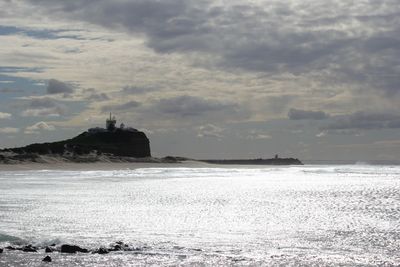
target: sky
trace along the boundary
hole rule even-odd
[[[106,118],[111,111],[117,118],[118,122],[144,131],[149,138],[153,156],[173,155],[200,158],[267,158],[278,154],[283,157],[297,157],[301,159],[338,160],[395,160],[400,158],[400,6],[397,0],[269,0],[113,0],[78,0],[72,1],[50,0],[0,0],[0,148],[15,147],[33,143],[54,141],[70,138],[92,127],[104,127]]]

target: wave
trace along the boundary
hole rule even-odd
[[[15,243],[24,243],[25,241],[25,240],[19,237],[6,234],[2,233],[0,233],[0,243],[4,242]]]
[[[40,239],[25,238],[11,235],[3,233],[0,233],[0,244],[7,245],[11,245],[22,246],[30,244],[35,246],[44,247],[54,244],[58,245],[63,243],[63,241],[58,238],[38,238]]]

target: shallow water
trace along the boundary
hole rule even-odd
[[[243,167],[213,168],[151,168],[103,171],[0,171],[0,246],[31,244],[44,246],[54,243],[59,245],[67,243],[94,249],[120,240],[138,249],[130,252],[114,252],[105,255],[91,254],[66,255],[59,253],[52,253],[53,266],[83,266],[198,265],[213,266],[217,265],[318,266],[400,266],[400,166],[352,166]],[[0,266],[46,266],[40,261],[46,254],[42,251],[35,253],[26,253],[6,250],[0,256]]]

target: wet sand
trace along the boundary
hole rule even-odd
[[[185,162],[174,163],[136,162],[110,163],[99,162],[89,163],[72,163],[68,162],[62,163],[29,163],[7,164],[0,164],[0,171],[8,171],[31,170],[104,170],[127,169],[152,168],[177,168],[186,167],[190,168],[195,167],[209,167],[217,165],[193,161],[183,161]]]

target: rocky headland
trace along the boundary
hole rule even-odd
[[[55,142],[48,143],[32,144],[27,146],[15,148],[9,148],[0,150],[0,163],[14,163],[33,162],[44,163],[54,161],[54,160],[72,162],[96,162],[100,161],[109,162],[128,162],[134,158],[137,161],[148,161],[151,157],[150,145],[149,140],[143,132],[139,131],[132,131],[120,129],[113,131],[85,132],[71,139]]]
[[[151,156],[150,142],[145,133],[130,127],[126,128],[123,123],[118,129],[115,125],[117,120],[110,113],[110,118],[106,120],[106,128],[92,128],[71,139],[56,142],[38,143],[16,148],[9,148],[0,150],[0,163],[7,164],[36,163],[92,163],[96,162],[109,163],[128,163],[132,162],[149,163],[181,163],[187,161],[194,161],[212,164],[261,165],[302,165],[299,159],[291,158],[284,158],[258,159],[218,160],[197,160],[180,157],[169,156],[162,158],[155,158]]]

